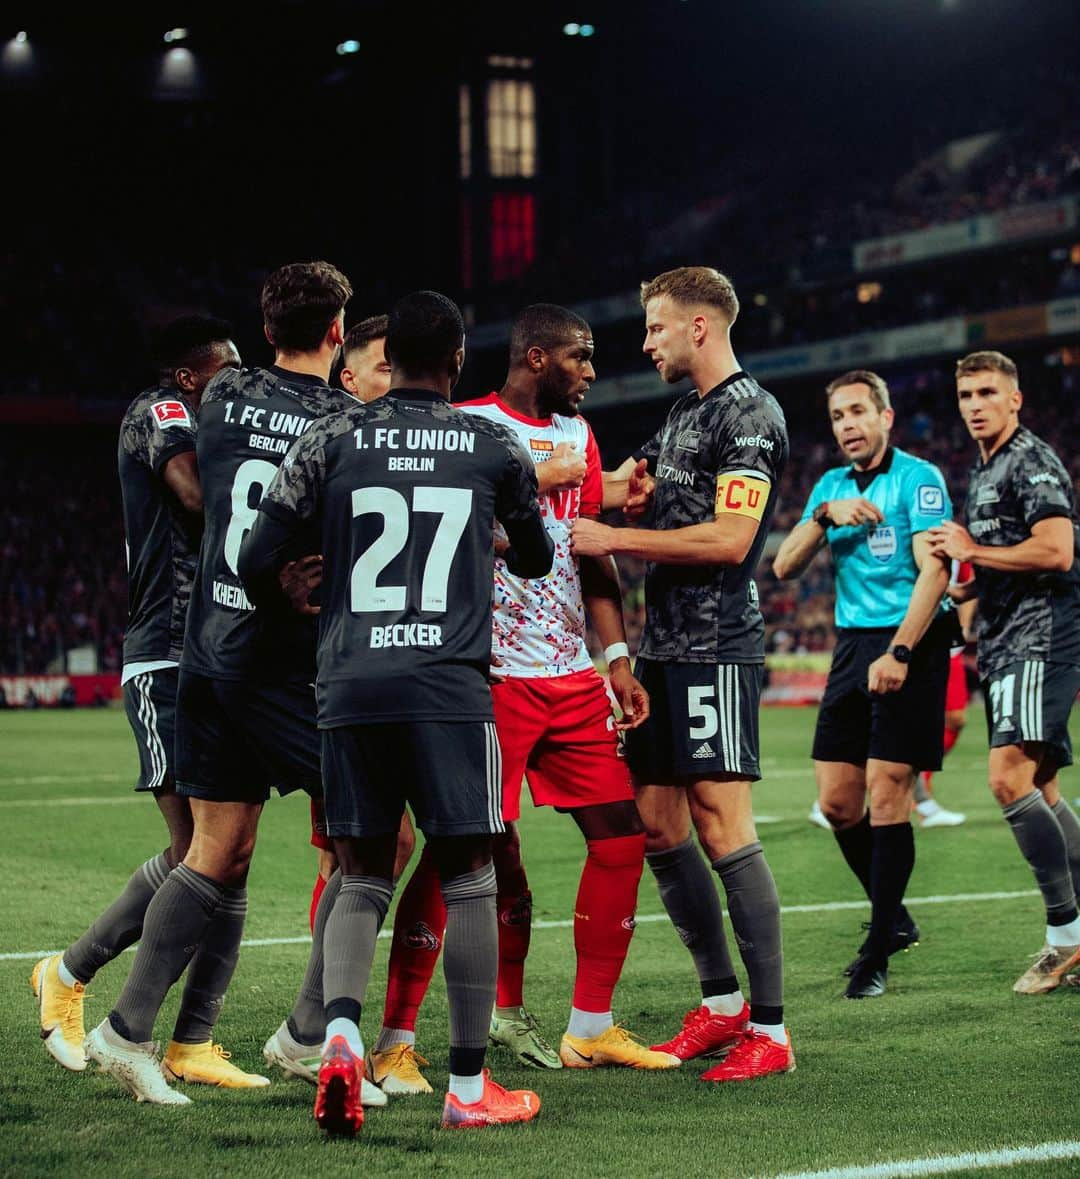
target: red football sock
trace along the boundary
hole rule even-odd
[[[312,896],[309,914],[309,928],[313,931],[316,911],[321,897],[325,889],[327,881],[318,873],[313,887]]]
[[[443,940],[447,918],[437,868],[426,845],[419,861],[400,899],[395,917],[383,1022],[384,1027],[414,1031],[418,1012],[436,967]]]
[[[575,904],[574,932],[577,966],[572,1006],[584,1012],[609,1012],[612,1008],[612,996],[626,957],[633,931],[638,888],[644,860],[645,836],[640,834],[587,842],[587,855]]]
[[[497,842],[493,855],[497,884],[497,906],[499,926],[499,961],[496,1002],[496,1007],[519,1007],[523,1005],[523,973],[531,938],[532,900],[525,871],[519,856],[519,846],[516,842],[508,847],[501,847]]]
[[[959,731],[955,729],[945,728],[944,733],[944,753],[947,754],[955,745],[959,737]]]

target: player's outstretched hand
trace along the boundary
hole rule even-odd
[[[648,510],[651,504],[656,484],[655,480],[648,472],[646,459],[639,459],[629,477],[626,501],[623,510],[625,520],[629,523],[636,523]]]
[[[538,482],[542,493],[557,491],[580,487],[585,479],[587,467],[584,455],[579,453],[575,445],[567,442],[561,442],[555,447],[551,457],[537,467]]]
[[[877,506],[865,498],[857,497],[828,501],[828,516],[838,526],[876,525],[884,521],[883,513]]]
[[[946,521],[927,530],[931,553],[936,556],[949,558],[964,562],[973,560],[976,545],[966,529],[955,521]]]
[[[575,556],[588,556],[601,557],[609,555],[614,551],[615,529],[589,518],[580,517],[574,522],[572,534],[572,550]]]
[[[906,680],[908,671],[907,665],[899,662],[890,653],[885,653],[869,665],[868,672],[868,688],[871,693],[884,694],[900,690]]]
[[[650,701],[647,691],[633,675],[627,659],[615,660],[615,668],[608,670],[611,687],[622,713],[622,719],[616,722],[616,729],[622,731],[637,728],[648,718],[650,711]]]
[[[310,605],[310,594],[322,583],[323,559],[321,555],[310,555],[286,564],[279,573],[279,582],[284,593],[295,611],[305,615],[318,615],[321,607]]]

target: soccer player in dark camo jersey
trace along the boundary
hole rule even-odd
[[[493,577],[493,523],[497,518],[508,534],[507,566],[521,577],[542,577],[551,567],[553,546],[541,521],[533,463],[508,429],[448,405],[464,359],[464,328],[458,307],[436,292],[418,292],[401,300],[391,312],[387,343],[393,386],[383,399],[318,423],[293,447],[270,488],[241,556],[241,572],[250,597],[261,604],[278,596],[277,570],[313,523],[319,528],[324,559],[317,682],[327,825],[342,869],[323,935],[326,1038],[315,1108],[316,1121],[330,1133],[354,1134],[363,1121],[360,1099],[364,1054],[358,1024],[379,928],[391,901],[398,826],[407,801],[434,853],[449,916],[444,961],[450,1006],[450,1080],[442,1124],[453,1127],[531,1120],[540,1108],[535,1093],[505,1091],[481,1071],[495,992],[498,938],[491,836],[502,830],[499,752],[487,675],[491,649],[490,583]],[[320,923],[331,893],[329,887],[318,910]]]
[[[1022,399],[1015,362],[997,351],[981,351],[960,359],[956,372],[960,414],[978,446],[979,458],[971,472],[966,505],[967,528],[953,521],[930,531],[935,552],[975,566],[974,581],[950,590],[957,602],[977,595],[977,655],[989,733],[989,784],[1040,887],[1046,910],[1045,944],[1031,967],[1013,985],[1016,993],[1035,994],[1053,990],[1080,961],[1080,821],[1059,792],[1058,771],[1073,762],[1067,723],[1080,685],[1080,564],[1077,553],[1078,529],[1073,487],[1068,472],[1051,446],[1019,423]]]
[[[246,912],[246,880],[260,812],[272,788],[320,790],[318,741],[313,722],[313,619],[291,611],[254,612],[235,571],[241,541],[254,522],[258,501],[291,444],[315,419],[342,408],[349,396],[328,386],[328,376],[344,336],[344,307],[352,291],[345,276],[325,262],[286,265],[266,279],[261,299],[266,335],[276,351],[271,368],[222,371],[207,385],[200,408],[197,450],[204,502],[204,531],[192,592],[177,695],[176,774],[178,792],[190,798],[194,827],[189,851],[158,890],[147,909],[139,949],[120,998],[107,1019],[87,1037],[87,1052],[140,1100],[161,1104],[188,1104],[186,1096],[167,1085],[150,1042],[159,1007],[199,946],[200,953],[215,956],[226,980],[235,966]],[[184,1052],[167,1058],[168,1075],[185,1080],[193,1063]],[[310,546],[294,556],[314,553]]]
[[[178,665],[202,519],[202,496],[195,456],[195,415],[206,383],[223,368],[238,368],[240,360],[229,325],[220,319],[189,315],[167,325],[156,343],[159,383],[139,394],[127,408],[120,427],[118,458],[128,562],[129,600],[122,679],[125,708],[139,752],[140,773],[135,789],[153,794],[169,830],[170,847],[138,868],[115,901],[65,953],[41,960],[30,979],[39,1004],[42,1037],[47,1051],[65,1067],[79,1072],[86,1067],[82,1006],[85,988],[100,968],[140,937],[144,914],[154,892],[187,851],[192,827],[190,804],[175,791],[173,737]],[[200,1011],[207,992],[216,993],[213,964],[202,955],[194,961],[173,1038],[174,1042],[206,1042]]]
[[[764,659],[764,628],[752,575],[763,549],[788,451],[785,421],[777,401],[738,367],[729,334],[739,308],[731,281],[710,267],[684,267],[641,285],[647,325],[644,350],[668,384],[690,377],[696,388],[676,402],[659,433],[613,474],[629,478],[642,458],[656,480],[650,528],[613,528],[585,518],[575,523],[574,550],[583,555],[623,554],[646,559],[646,622],[635,673],[652,698],[648,722],[628,735],[627,754],[647,835],[647,857],[669,915],[695,960],[704,1002],[686,1015],[681,1032],[657,1049],[689,1059],[731,1047],[724,1062],[702,1075],[708,1081],[733,1081],[794,1069],[794,1057],[783,1021],[783,980],[779,898],[752,821],[751,782],[760,778],[757,719]],[[743,999],[726,945],[716,888],[689,834],[692,819],[705,852],[724,885],[733,927],[750,980],[750,1003]]]

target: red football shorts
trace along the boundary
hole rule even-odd
[[[967,708],[969,701],[969,693],[962,651],[951,656],[947,683],[945,711],[961,711]]]
[[[326,823],[323,802],[321,798],[311,798],[310,807],[312,831],[310,843],[315,848],[327,851],[334,851],[334,844],[332,840],[326,833]]]
[[[492,686],[496,729],[502,753],[503,820],[519,819],[522,777],[526,777],[535,805],[549,805],[562,810],[632,800],[634,794],[628,770],[620,754],[612,704],[603,680],[595,670],[589,669],[567,675],[547,678],[508,678]]]

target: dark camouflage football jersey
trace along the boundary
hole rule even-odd
[[[695,389],[677,401],[660,431],[634,457],[644,457],[656,479],[651,528],[669,530],[713,521],[719,513],[732,511],[758,520],[757,534],[746,558],[739,567],[671,565],[649,562],[646,574],[646,621],[639,654],[658,661],[760,663],[764,658],[764,625],[753,575],[766,540],[788,451],[786,423],[778,401],[741,370],[701,397]]]
[[[171,458],[196,449],[194,411],[174,387],[156,387],[139,394],[128,407],[119,429],[118,458],[128,570],[128,617],[123,646],[124,665],[181,659],[186,617],[195,567],[199,522],[186,511],[164,481],[164,468]]]
[[[245,595],[236,570],[241,541],[253,525],[261,499],[293,442],[317,419],[340,411],[355,400],[317,377],[273,367],[222,370],[205,388],[199,412],[197,452],[203,492],[205,525],[191,601],[182,668],[216,679],[313,680],[315,621],[286,609],[256,612]],[[296,557],[319,551],[316,538]]]
[[[317,693],[320,727],[393,721],[492,719],[488,674],[492,642],[493,532],[495,519],[504,525],[512,546],[531,545],[534,558],[553,552],[540,516],[534,465],[507,428],[453,407],[435,393],[401,388],[372,403],[316,423],[291,450],[259,510],[270,519],[252,538],[241,568],[268,556],[257,552],[276,521],[287,536],[300,520],[318,522],[324,563],[319,631]]]
[[[971,472],[966,505],[967,528],[977,544],[991,546],[1014,546],[1030,538],[1032,526],[1046,518],[1065,517],[1073,522],[1075,550],[1071,570],[1012,573],[974,566],[978,598],[977,631],[979,672],[983,678],[1014,662],[1027,659],[1080,664],[1080,532],[1078,532],[1072,484],[1063,464],[1050,446],[1023,426],[985,463],[977,462]]]

